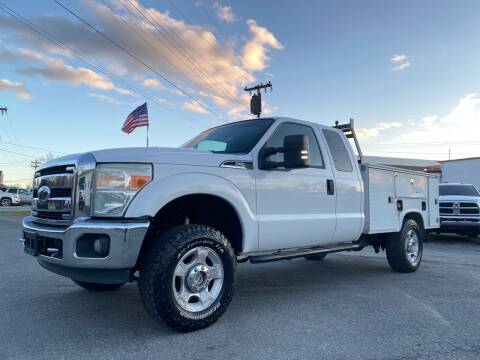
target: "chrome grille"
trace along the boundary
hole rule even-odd
[[[451,202],[440,202],[439,206],[440,208],[440,215],[445,216],[453,215],[457,216],[462,215],[480,215],[480,210],[479,205],[475,203],[461,202],[455,202],[449,201]]]
[[[73,200],[75,177],[75,165],[63,165],[61,166],[55,166],[39,170],[35,175],[33,186],[32,215],[35,219],[54,220],[59,220],[70,221],[73,217],[74,209]]]

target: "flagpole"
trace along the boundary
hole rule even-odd
[[[147,123],[147,135],[146,142],[148,148],[149,146],[149,126]]]

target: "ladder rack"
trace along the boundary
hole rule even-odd
[[[345,124],[341,124],[337,121],[336,120],[334,128],[341,130],[343,132],[347,139],[353,139],[358,153],[359,159],[359,164],[363,164],[363,154],[357,137],[354,128],[354,119],[350,119],[350,122]]]

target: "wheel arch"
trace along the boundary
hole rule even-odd
[[[210,226],[220,231],[230,242],[237,256],[243,251],[244,245],[244,228],[240,217],[234,206],[227,200],[216,195],[197,193],[193,193],[178,197],[163,206],[152,218],[139,254],[137,265],[142,261],[145,253],[161,234],[174,227],[179,225],[192,224],[200,224]]]
[[[226,225],[211,218],[203,225],[209,225],[218,229],[231,241],[236,253],[256,250],[258,246],[258,231],[255,217],[246,198],[237,186],[226,179],[215,175],[200,173],[183,173],[155,181],[151,183],[137,195],[127,211],[126,217],[134,218],[147,216],[151,218],[151,225],[143,244],[139,259],[142,255],[147,243],[158,234],[158,230],[164,231],[169,227],[185,223],[185,217],[189,217],[189,221],[197,223],[199,216],[192,217],[192,211],[198,210],[199,206],[204,206],[203,213],[214,212]],[[179,213],[182,218],[174,220],[170,219],[162,224],[162,218],[171,218],[171,213],[183,208]],[[236,232],[229,231],[228,226],[233,226]],[[230,222],[226,216],[231,216],[232,220]]]
[[[425,221],[422,213],[416,210],[411,210],[405,212],[402,219],[402,226],[407,220],[412,219],[416,221],[419,226],[421,226],[422,231],[425,231]]]

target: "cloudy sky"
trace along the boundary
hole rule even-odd
[[[29,164],[32,159],[102,148],[145,145],[145,129],[138,129],[128,136],[120,131],[124,118],[135,107],[147,100],[150,114],[150,143],[157,146],[177,146],[208,127],[249,117],[249,97],[242,89],[257,82],[272,80],[274,91],[264,96],[265,114],[296,117],[325,124],[355,118],[366,154],[431,159],[447,159],[449,150],[452,158],[480,155],[480,36],[480,1],[379,1],[294,1],[141,0],[70,0],[25,2],[0,0],[0,106],[8,106],[8,114],[0,118],[0,170],[4,170],[6,183],[29,182],[32,174]]]

